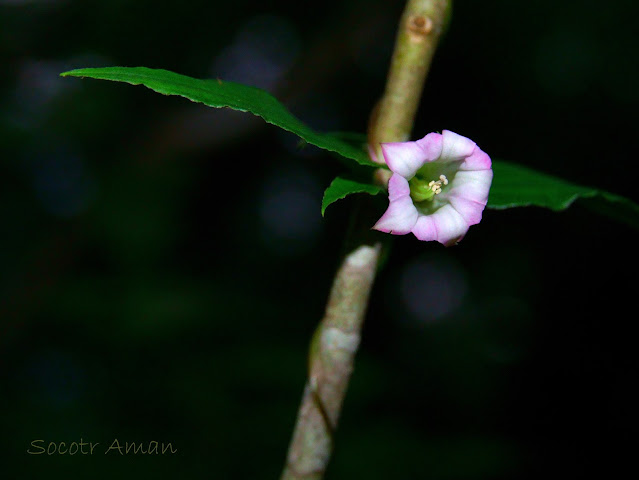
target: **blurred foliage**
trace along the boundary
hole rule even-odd
[[[175,2],[62,0],[0,0],[0,146],[0,344],[1,478],[276,478],[283,463],[305,377],[306,346],[322,311],[349,217],[342,208],[322,220],[318,210],[324,190],[340,167],[312,146],[299,151],[296,139],[237,112],[217,111],[125,86],[58,78],[60,72],[80,66],[145,65],[178,71],[188,75],[251,82],[272,92],[309,126],[325,131],[363,131],[371,108],[382,89],[401,3],[376,1],[324,2],[311,11],[304,2]],[[449,249],[400,237],[376,284],[353,381],[347,397],[328,478],[536,478],[551,471],[569,478],[620,473],[632,458],[630,447],[637,429],[636,358],[631,316],[634,295],[635,231],[577,208],[559,214],[532,208],[487,213],[458,247]],[[470,136],[489,154],[637,200],[633,177],[638,73],[634,59],[636,1],[456,2],[451,25],[433,64],[415,130],[416,134],[446,128]],[[27,455],[32,440],[79,442],[171,442],[179,452],[171,457]]]

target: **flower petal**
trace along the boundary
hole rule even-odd
[[[458,171],[455,176],[445,197],[454,196],[474,201],[480,203],[486,204],[493,176],[493,170]]]
[[[386,162],[391,171],[408,179],[412,178],[416,172],[423,164],[423,151],[416,142],[405,142],[401,143],[384,143],[380,145]]]
[[[383,232],[400,235],[409,233],[414,226],[418,217],[418,213],[410,196],[410,188],[407,180],[402,176],[398,174],[394,174],[389,181],[388,187],[390,204],[388,208],[384,214],[372,228]]]
[[[458,242],[466,233],[468,231],[469,225],[459,213],[450,205],[444,205],[431,216],[434,222],[438,232],[437,241],[447,246]]]
[[[459,167],[460,170],[465,170],[469,171],[476,170],[486,170],[491,169],[491,165],[492,165],[490,157],[478,147],[476,146],[472,154],[463,161]]]
[[[402,197],[410,195],[410,187],[408,181],[402,176],[398,174],[393,174],[390,179],[388,183],[389,200],[392,202]]]
[[[417,238],[421,240],[436,240],[446,246],[452,245],[461,240],[468,230],[469,225],[459,213],[450,205],[444,205],[433,214],[428,216],[423,216],[418,219],[412,231]]]
[[[423,163],[430,162],[436,160],[441,156],[443,145],[443,138],[441,134],[432,132],[428,134],[424,137],[416,142],[422,149],[424,153],[425,162]]]
[[[476,146],[475,142],[467,138],[445,129],[442,133],[442,138],[443,142],[442,151],[439,159],[444,162],[458,161],[464,159],[472,154]]]
[[[418,217],[418,213],[409,196],[401,199],[390,203],[387,210],[372,228],[379,231],[399,235],[403,235],[409,233],[413,228]]]
[[[448,195],[447,199],[455,210],[458,212],[469,225],[474,225],[479,223],[482,218],[482,213],[486,205],[486,202],[480,202],[466,198],[453,195]]]
[[[425,241],[433,241],[437,240],[437,229],[434,221],[431,215],[421,215],[417,220],[414,227],[412,228],[412,232],[418,240]]]
[[[426,163],[436,160],[440,155],[442,147],[442,135],[435,133],[430,133],[420,140],[413,142],[389,143],[382,143],[381,148],[387,164],[393,172],[399,174],[408,179],[412,178],[418,170]]]

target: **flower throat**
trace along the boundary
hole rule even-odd
[[[449,182],[446,176],[442,174],[439,176],[439,180],[432,180],[428,181],[421,178],[417,175],[412,178],[409,182],[410,190],[410,196],[415,202],[432,201],[434,197],[442,192],[442,186],[448,185]]]

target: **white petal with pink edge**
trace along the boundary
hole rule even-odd
[[[442,151],[440,156],[440,160],[446,162],[463,160],[464,159],[472,154],[476,146],[475,142],[467,138],[445,129],[442,133],[442,142],[443,140]]]
[[[437,230],[437,241],[445,245],[450,245],[458,242],[466,233],[468,231],[469,225],[459,213],[450,205],[444,205],[433,214],[430,217],[433,221]]]
[[[473,225],[478,224],[481,220],[483,211],[486,204],[485,202],[479,202],[466,198],[453,195],[448,195],[447,198],[450,204],[463,218],[469,225]]]
[[[388,183],[389,199],[391,202],[401,197],[408,196],[410,195],[410,187],[408,181],[402,176],[398,174],[393,174],[390,179]]]
[[[493,176],[493,170],[479,170],[475,171],[458,171],[455,176],[450,186],[451,187],[447,193],[449,195],[461,197],[485,204],[487,200]]]
[[[409,179],[413,177],[417,171],[424,163],[424,153],[422,148],[415,142],[405,142],[401,143],[384,143],[380,145],[386,162],[391,171],[400,175],[405,178]]]
[[[372,228],[384,232],[399,235],[410,233],[414,226],[418,218],[418,212],[414,205],[410,196],[405,196],[390,202],[388,209]]]
[[[487,170],[491,169],[492,163],[490,157],[478,147],[476,146],[472,154],[466,157],[459,167],[460,170],[465,171]]]

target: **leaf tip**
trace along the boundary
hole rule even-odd
[[[79,77],[82,75],[79,75],[80,70],[79,69],[76,69],[72,70],[60,73],[60,76],[63,77]]]

